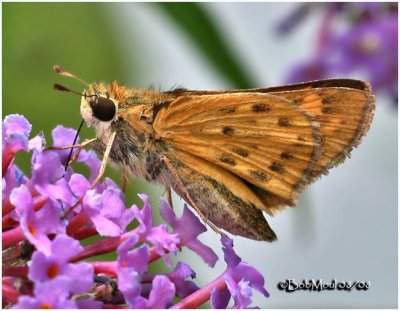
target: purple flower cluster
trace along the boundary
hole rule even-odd
[[[9,115],[3,122],[3,217],[2,221],[3,261],[3,307],[26,308],[154,308],[195,308],[208,301],[216,308],[226,308],[232,298],[234,308],[250,307],[253,288],[268,298],[263,276],[251,266],[242,262],[233,249],[233,241],[226,237],[221,238],[227,267],[224,273],[201,289],[192,280],[197,276],[189,265],[179,262],[169,273],[155,274],[149,272],[149,264],[161,258],[169,270],[172,265],[170,256],[187,247],[198,254],[211,268],[219,259],[212,249],[198,240],[198,236],[207,229],[185,205],[182,217],[177,217],[169,204],[162,199],[160,210],[162,218],[169,224],[154,224],[152,210],[146,195],[139,194],[143,207],[132,206],[126,209],[124,194],[116,184],[108,178],[91,188],[91,183],[95,178],[101,163],[94,150],[80,150],[73,158],[76,162],[85,164],[90,171],[89,178],[75,172],[71,166],[64,169],[70,150],[44,149],[45,141],[42,133],[29,140],[31,125],[22,115]],[[53,146],[66,146],[71,144],[76,132],[58,125],[52,132]],[[32,170],[29,178],[12,162],[19,151],[32,152]],[[92,257],[109,253],[116,253],[117,260],[94,261]],[[82,247],[80,241],[93,236],[103,237]],[[139,225],[132,229],[127,227],[135,220]]]
[[[278,25],[278,31],[280,35],[286,35],[291,31],[307,16],[318,9],[323,10],[323,16],[317,37],[316,47],[312,59],[293,68],[288,77],[288,82],[292,83],[357,74],[363,75],[366,80],[370,81],[375,91],[383,91],[389,94],[397,104],[398,77],[397,73],[398,63],[398,4],[394,2],[386,2],[350,3],[343,2],[339,3],[302,4],[286,19]]]

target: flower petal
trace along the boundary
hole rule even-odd
[[[163,219],[173,228],[174,232],[180,237],[181,241],[181,246],[186,246],[190,249],[195,252],[209,265],[213,268],[218,258],[218,257],[212,249],[204,244],[197,239],[199,235],[207,230],[206,228],[192,212],[188,208],[185,203],[184,210],[182,216],[178,219],[174,213],[171,207],[165,200],[161,200],[160,209],[160,213]]]
[[[230,291],[226,288],[221,291],[216,288],[214,288],[211,294],[211,305],[213,309],[226,309],[228,305],[229,301],[231,297]]]
[[[143,298],[138,300],[136,304],[132,307],[137,308],[166,309],[172,301],[172,299],[175,293],[175,287],[173,283],[165,276],[161,275],[157,275],[153,280],[152,285],[152,289],[149,296],[148,300]]]

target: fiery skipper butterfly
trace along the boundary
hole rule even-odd
[[[89,84],[78,78],[88,86],[81,98],[81,113],[85,122],[95,128],[97,140],[95,146],[104,156],[103,165],[109,157],[123,169],[137,176],[172,189],[198,212],[203,220],[216,230],[222,229],[233,234],[257,240],[272,241],[277,237],[264,218],[263,212],[274,215],[287,206],[295,206],[301,191],[318,177],[345,160],[367,132],[373,117],[375,103],[369,84],[362,81],[346,79],[332,79],[278,87],[224,91],[195,91],[179,89],[161,93],[150,89],[130,89],[113,82],[109,85],[98,83]],[[58,66],[54,67],[59,74],[77,78]],[[56,84],[58,90],[71,91]]]

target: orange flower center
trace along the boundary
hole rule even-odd
[[[53,264],[49,266],[47,270],[47,274],[50,279],[52,279],[56,277],[59,273],[59,269],[57,265],[55,264]]]
[[[123,268],[127,267],[127,265],[128,265],[126,261],[120,261],[120,266]]]
[[[40,309],[51,309],[54,307],[50,304],[48,303],[44,303],[40,305]]]
[[[30,224],[28,224],[28,229],[30,233],[34,236],[35,236],[37,231],[35,227]]]

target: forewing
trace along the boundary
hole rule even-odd
[[[176,151],[180,150],[196,156],[228,171],[241,178],[250,184],[267,191],[277,197],[286,204],[293,205],[300,190],[309,183],[309,176],[315,165],[320,155],[319,143],[320,139],[319,126],[311,115],[288,100],[278,96],[268,94],[246,93],[187,96],[181,96],[159,111],[153,125],[156,134],[156,138],[161,140]]]
[[[199,91],[181,90],[175,93],[176,96],[191,95],[210,95],[227,94],[254,93],[265,93],[286,98],[311,114],[320,125],[321,137],[321,149],[322,155],[317,162],[313,171],[310,177],[314,179],[323,173],[327,173],[329,169],[344,161],[346,157],[350,155],[351,150],[359,144],[361,139],[367,132],[369,128],[373,117],[375,106],[375,100],[369,84],[363,81],[350,79],[328,79],[282,86],[244,90],[214,91]]]
[[[275,95],[284,97],[292,101],[305,110],[314,116],[320,125],[321,137],[321,156],[318,160],[312,173],[312,177],[317,177],[323,173],[327,173],[327,170],[344,161],[346,157],[350,154],[351,150],[359,144],[361,139],[369,129],[373,116],[375,106],[374,99],[368,86],[365,83],[365,90],[346,88],[336,88],[336,87],[277,92],[271,93]]]

